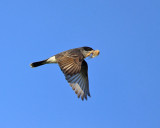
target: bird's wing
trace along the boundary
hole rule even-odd
[[[80,96],[83,101],[84,97],[87,101],[87,95],[90,96],[89,88],[88,73],[88,66],[85,60],[83,60],[81,65],[81,69],[80,72],[76,73],[78,74],[71,75],[63,73],[65,74],[65,77],[68,82],[72,88],[74,90],[75,90],[76,95],[77,93],[78,99]]]
[[[71,76],[80,72],[81,68],[81,66],[83,59],[79,58],[81,57],[75,56],[63,56],[58,58],[58,63],[61,69],[64,74],[71,75]]]

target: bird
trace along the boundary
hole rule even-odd
[[[85,47],[76,48],[61,52],[47,59],[40,61],[31,63],[30,65],[32,68],[40,66],[45,64],[58,63],[59,66],[61,70],[64,74],[65,78],[68,82],[79,98],[81,97],[82,100],[84,100],[84,97],[87,101],[87,96],[91,97],[90,96],[89,86],[88,71],[88,65],[86,61],[84,60],[88,57],[93,58],[99,55],[100,51],[98,50],[94,50],[90,47],[85,46]]]

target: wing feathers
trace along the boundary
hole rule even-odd
[[[71,75],[73,75],[79,72],[80,72],[81,68],[81,63],[83,62],[79,61],[77,60],[79,60],[78,57],[75,57],[71,58],[67,56],[63,56],[63,57],[57,59],[59,60],[57,60],[60,67],[64,74]]]
[[[62,57],[58,59],[58,63],[62,71],[65,75],[65,77],[68,82],[77,95],[79,99],[81,97],[82,100],[84,100],[84,97],[87,101],[87,95],[90,96],[89,90],[88,75],[88,66],[86,62],[85,61],[85,60],[80,61],[80,59],[76,56],[71,58],[67,56],[63,56],[65,57]]]
[[[87,101],[87,95],[90,96],[89,93],[89,88],[86,87],[89,86],[87,81],[86,80],[82,75],[82,73],[78,73],[78,74],[72,76],[68,75],[64,75],[66,76],[66,79],[69,83],[73,90],[75,90],[75,92],[77,95],[79,99],[81,97],[82,100],[84,100],[84,97]]]

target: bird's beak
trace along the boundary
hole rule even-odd
[[[98,50],[94,50],[93,53],[92,58],[93,58],[99,55],[100,53],[100,51]]]
[[[99,55],[100,51],[98,50],[93,50],[91,51],[86,55],[89,56],[92,58],[93,58]]]

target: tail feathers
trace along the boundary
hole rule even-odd
[[[40,66],[46,64],[46,60],[41,61],[35,62],[34,62],[29,65],[32,67],[32,68]]]

